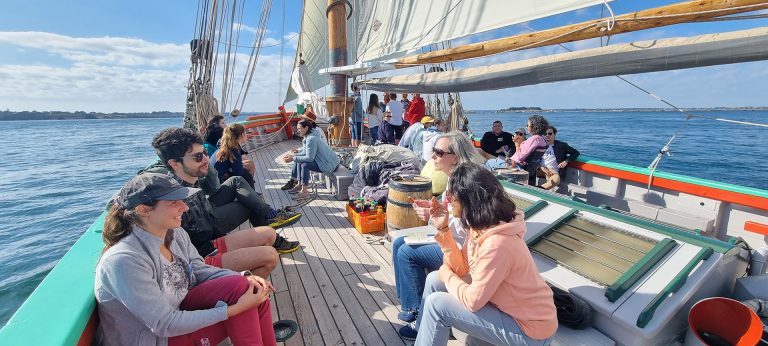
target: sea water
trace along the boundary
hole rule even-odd
[[[56,263],[104,209],[107,199],[140,169],[157,159],[150,145],[153,135],[164,128],[183,124],[180,118],[158,119],[17,121],[0,122],[0,147],[4,150],[3,163],[0,167],[0,287],[0,325],[4,324]],[[768,141],[768,129],[699,119],[687,120],[677,112],[547,112],[542,114],[559,130],[557,137],[581,151],[583,155],[604,160],[645,167],[655,158],[659,150],[673,135],[678,134],[670,146],[673,156],[662,158],[660,170],[764,189],[768,188]],[[529,113],[497,113],[481,111],[469,114],[471,128],[478,137],[489,130],[494,120],[501,120],[507,132],[524,126]],[[766,112],[748,111],[701,112],[702,115],[723,117],[745,121],[768,123]]]

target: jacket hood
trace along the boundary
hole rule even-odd
[[[492,235],[498,235],[522,238],[524,237],[526,230],[526,226],[524,218],[522,211],[518,209],[515,212],[515,217],[512,221],[498,225],[487,230],[483,232],[478,241],[480,243],[487,238]]]

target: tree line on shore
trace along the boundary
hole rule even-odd
[[[124,113],[115,112],[111,113],[92,112],[78,111],[74,112],[56,111],[14,111],[6,110],[0,112],[0,121],[19,120],[65,120],[88,119],[114,119],[137,118],[182,118],[185,113],[179,112],[160,111],[150,112]]]

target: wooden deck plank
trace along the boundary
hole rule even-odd
[[[324,187],[320,186],[318,198],[297,210],[304,215],[298,223],[281,231],[288,239],[301,241],[303,249],[281,257],[281,263],[270,276],[278,291],[276,308],[279,319],[292,318],[299,322],[302,335],[291,339],[287,344],[295,344],[297,339],[306,344],[334,344],[403,345],[396,329],[402,325],[396,318],[399,304],[394,293],[394,278],[391,263],[391,247],[388,243],[371,245],[346,221],[345,202],[335,200]],[[299,145],[297,141],[284,141],[250,154],[257,167],[255,180],[266,201],[276,207],[294,204],[289,195],[279,189],[290,176],[289,166],[277,164],[274,160],[279,154]]]

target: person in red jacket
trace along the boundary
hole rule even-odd
[[[425,116],[425,103],[418,93],[415,93],[407,112],[405,119],[411,124],[415,124],[420,123],[421,119]]]

